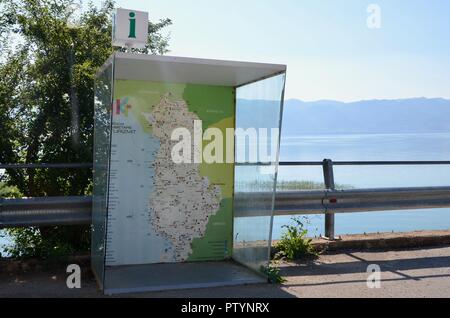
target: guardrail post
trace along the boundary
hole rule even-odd
[[[324,159],[322,165],[323,169],[324,179],[325,186],[327,190],[335,190],[334,176],[333,169],[333,163],[331,159]],[[335,239],[334,225],[335,221],[335,217],[334,213],[330,213],[329,211],[326,211],[325,216],[325,235],[330,241]]]

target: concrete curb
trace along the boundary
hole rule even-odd
[[[392,233],[377,233],[350,235],[343,235],[334,241],[321,238],[317,238],[313,239],[312,243],[318,251],[336,251],[353,249],[370,250],[383,250],[409,248],[415,248],[450,245],[450,230],[444,230],[440,231],[423,231]]]

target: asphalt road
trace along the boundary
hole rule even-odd
[[[263,284],[240,286],[157,292],[130,295],[126,297],[224,297],[228,298],[239,297],[298,297],[302,298],[313,297],[323,298],[334,297],[450,297],[450,247],[415,249],[394,251],[346,252],[320,256],[317,260],[306,263],[287,263],[281,264],[281,273],[288,281],[281,285]],[[0,268],[0,297],[102,297],[101,293],[97,291],[96,285],[93,278],[88,269],[83,269],[81,289],[67,289],[66,284],[66,277],[65,269],[46,271],[38,268],[15,270]],[[368,275],[367,268],[371,263],[379,266],[381,270],[380,288],[368,288],[367,283]]]

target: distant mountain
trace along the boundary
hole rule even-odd
[[[312,102],[305,102],[293,99],[285,101],[282,134],[288,136],[320,134],[345,134],[368,133],[423,133],[450,132],[450,100],[439,98],[430,99],[424,98],[414,98],[412,99],[380,100],[370,100],[347,103],[342,102],[325,100]]]

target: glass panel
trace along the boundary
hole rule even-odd
[[[278,168],[277,181],[277,191],[306,191],[321,190],[325,189],[322,166],[281,166]],[[286,229],[283,227],[289,225],[294,225],[292,218],[301,218],[305,227],[308,231],[308,236],[312,237],[321,235],[324,235],[323,226],[324,228],[324,216],[321,214],[312,215],[286,215],[274,216],[272,232],[272,240],[280,240]],[[297,161],[293,158],[289,159],[283,159],[283,148],[290,147],[289,142],[283,142],[286,140],[282,138],[281,140],[280,157],[280,162],[285,161]]]
[[[95,95],[94,106],[95,110],[94,123],[94,146],[93,179],[94,180],[93,195],[92,227],[91,248],[91,257],[92,267],[98,281],[103,286],[105,250],[105,226],[107,210],[108,179],[111,127],[112,78],[113,66],[111,62],[105,69],[95,80]]]
[[[282,74],[237,88],[236,95],[236,157],[234,207],[234,235],[233,258],[237,261],[255,270],[259,271],[268,265],[270,255],[271,231],[273,216],[273,204],[278,162],[279,142],[279,130],[281,122],[282,106],[285,78],[285,74]]]
[[[323,174],[323,170],[322,166],[280,166],[278,170],[277,183],[277,191],[297,191],[320,190],[325,189],[324,179]]]

